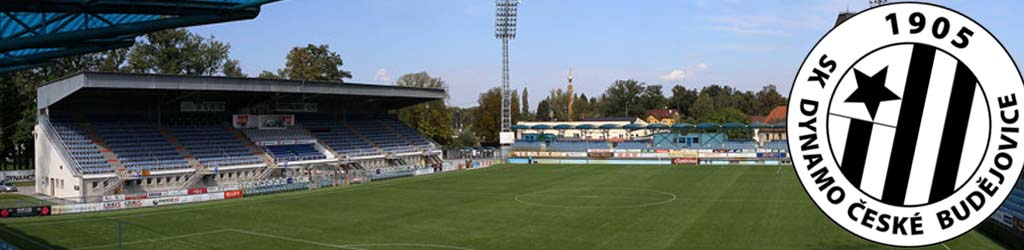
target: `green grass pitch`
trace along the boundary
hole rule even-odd
[[[279,194],[216,202],[90,214],[0,220],[0,238],[26,249],[116,249],[118,222],[123,222],[124,249],[568,249],[885,249],[890,248],[860,239],[833,224],[810,202],[789,166],[607,166],[584,165],[505,165],[483,169],[374,182],[366,185]],[[971,232],[951,241],[927,249],[1003,249],[980,232]]]

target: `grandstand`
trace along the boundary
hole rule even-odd
[[[440,146],[389,115],[389,111],[411,105],[444,97],[444,90],[346,83],[212,77],[202,77],[89,72],[79,74],[41,86],[38,90],[38,124],[36,128],[36,193],[75,201],[94,201],[111,194],[158,192],[165,190],[239,184],[243,181],[306,174],[310,168],[332,168],[350,171],[372,171],[376,169],[426,165],[442,162]]]
[[[784,130],[784,124],[769,124],[758,122],[748,124],[734,123],[719,124],[711,123],[692,124],[680,123],[669,125],[658,123],[647,124],[637,121],[629,123],[618,123],[599,124],[575,123],[551,124],[521,123],[514,126],[517,140],[512,145],[508,161],[512,163],[613,164],[746,164],[773,165],[789,163],[787,140],[776,136],[765,136],[760,132],[777,133]],[[735,134],[734,138],[730,138],[729,134]]]

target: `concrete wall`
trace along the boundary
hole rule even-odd
[[[36,192],[50,196],[64,199],[75,200],[79,200],[84,196],[82,191],[84,187],[82,179],[74,176],[67,161],[62,156],[59,151],[55,138],[49,138],[41,126],[37,124],[34,129],[35,141]]]

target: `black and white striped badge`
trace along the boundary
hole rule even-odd
[[[1000,43],[983,27],[962,14],[936,5],[915,3],[899,3],[879,6],[860,13],[842,23],[823,37],[809,54],[796,77],[790,97],[788,123],[791,156],[801,182],[816,205],[832,220],[847,230],[870,241],[893,246],[923,246],[944,242],[971,230],[995,211],[1008,195],[1021,172],[1024,155],[1018,145],[1022,138],[1019,132],[1017,96],[1024,92],[1024,84],[1015,64]]]

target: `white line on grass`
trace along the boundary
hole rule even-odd
[[[945,243],[942,243],[942,246],[947,250],[951,250],[950,246],[949,248]]]
[[[228,231],[265,237],[302,243],[326,247],[342,249],[361,250],[367,250],[359,247],[386,246],[400,246],[425,247],[462,250],[473,250],[475,249],[455,246],[434,244],[412,243],[367,243],[353,244],[339,245],[307,240],[275,235],[261,233],[238,229],[225,229]]]
[[[311,190],[292,192],[283,194],[290,194],[293,196],[269,199],[265,198],[262,200],[251,200],[243,199],[230,201],[249,201],[247,202],[237,202],[217,201],[189,204],[185,204],[166,207],[168,210],[145,211],[150,208],[118,210],[109,212],[134,212],[124,215],[102,216],[102,212],[90,214],[101,214],[97,217],[93,217],[77,219],[55,219],[51,221],[19,223],[2,223],[9,226],[36,226],[62,224],[76,222],[100,220],[111,220],[115,219],[177,213],[189,211],[198,211],[210,209],[223,208],[262,203],[285,201],[297,199],[307,198],[329,194],[341,193],[366,189],[370,189],[381,186],[395,186],[405,184],[410,184],[435,180],[443,178],[427,178],[422,180],[397,183],[395,182],[390,182],[378,184],[373,183],[350,187],[342,187],[325,190],[318,192]],[[460,175],[460,173],[470,173],[470,171],[460,171],[441,174],[433,175],[447,177]],[[84,213],[78,215],[86,215],[91,213]]]
[[[160,241],[176,239],[185,238],[202,235],[217,233],[222,232],[231,231],[227,229],[217,229],[219,230],[214,230],[195,233],[164,237],[135,241],[127,242],[123,242],[122,245],[126,245],[142,243],[152,243]],[[96,245],[78,248],[74,248],[82,250],[87,249],[106,248],[111,247],[118,246],[117,242],[112,244]]]
[[[341,249],[362,250],[366,250],[364,249],[355,247],[351,247],[342,245],[338,245],[313,241],[306,240],[274,235],[266,234],[244,230],[236,229],[226,229],[229,231],[246,234],[271,238],[303,243],[320,246]]]

